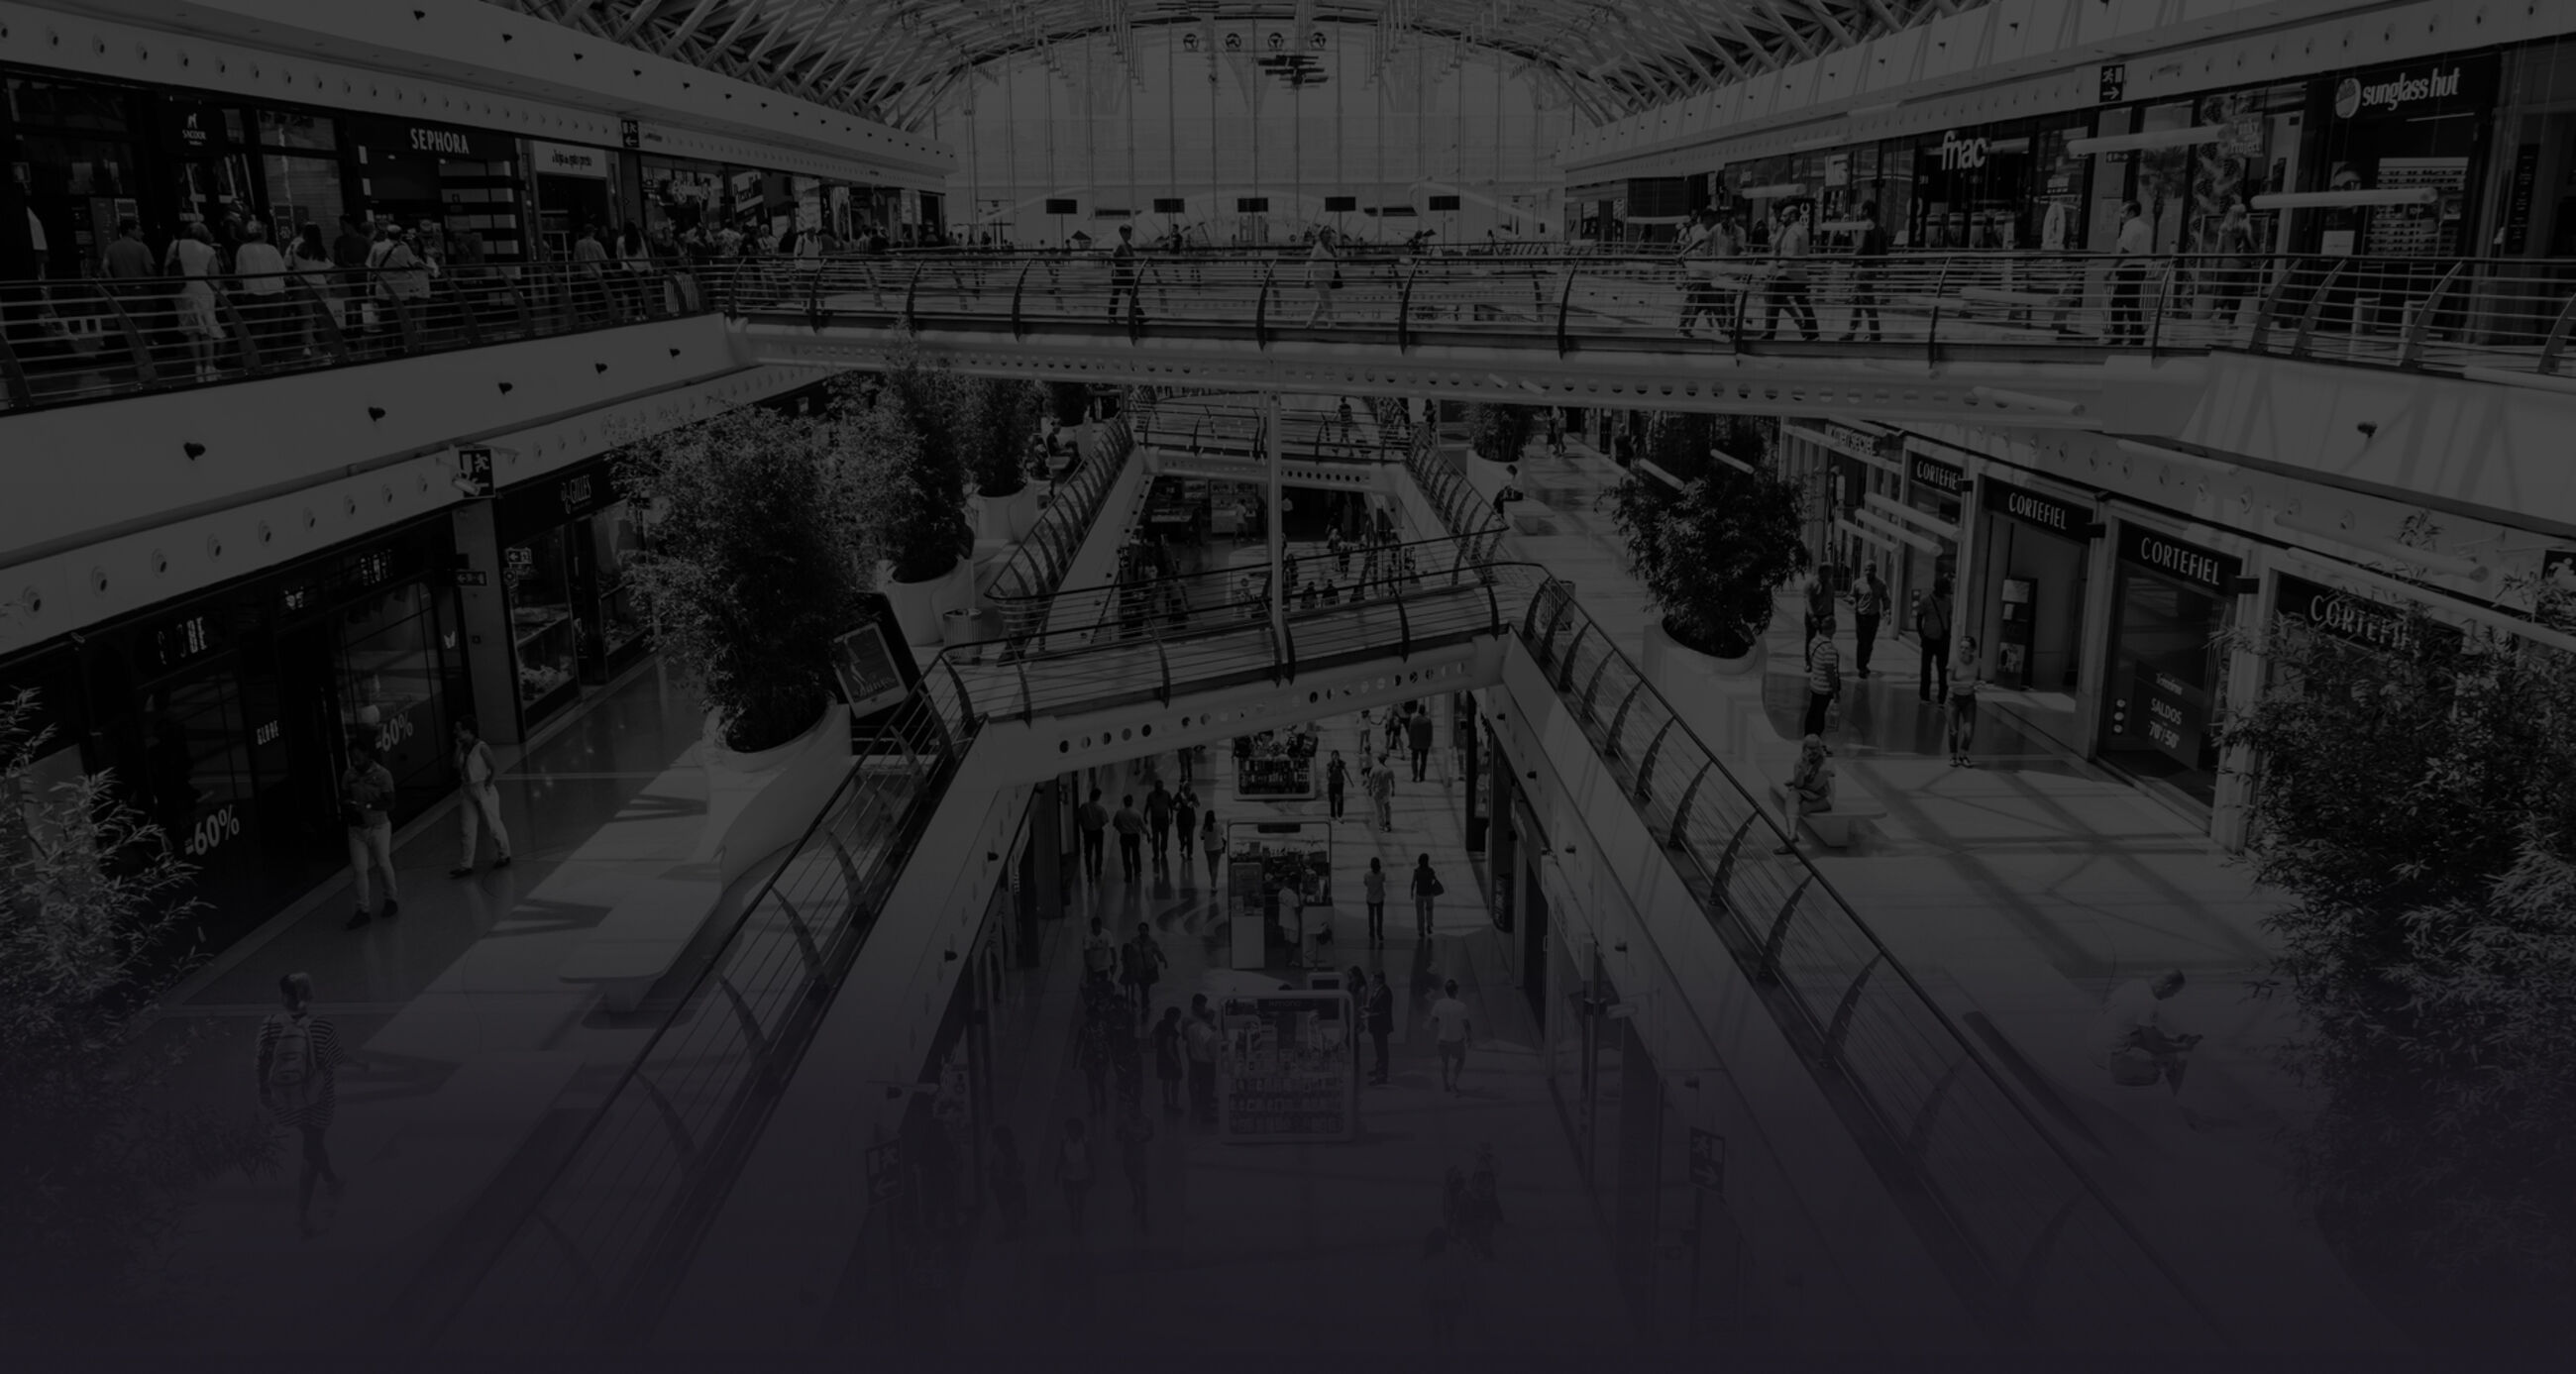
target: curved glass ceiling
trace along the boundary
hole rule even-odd
[[[920,125],[939,94],[982,64],[1097,34],[1123,35],[1158,26],[1199,27],[1202,43],[1291,47],[1320,24],[1376,28],[1386,59],[1410,39],[1462,40],[1542,65],[1579,92],[1579,102],[1599,117],[1613,117],[1983,3],[1987,0],[1283,0],[1279,3],[1224,3],[1220,0],[500,0],[522,11],[624,44],[904,127]]]

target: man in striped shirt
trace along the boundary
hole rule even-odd
[[[284,1010],[271,1014],[258,1031],[255,1068],[261,1103],[280,1125],[299,1133],[303,1145],[299,1192],[299,1229],[308,1240],[324,1229],[312,1216],[316,1182],[326,1187],[333,1211],[343,1185],[326,1152],[325,1137],[336,1113],[336,1071],[346,1060],[334,1022],[311,1014],[315,991],[309,973],[289,973],[279,980]]]
[[[1840,658],[1829,622],[1812,637],[1808,652],[1808,700],[1801,730],[1802,735],[1824,735],[1829,710],[1840,689]]]

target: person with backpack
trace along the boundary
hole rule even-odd
[[[1078,1238],[1084,1234],[1085,1212],[1088,1194],[1094,1180],[1092,1154],[1085,1121],[1079,1117],[1068,1117],[1058,1147],[1056,1177],[1065,1198],[1072,1234]]]
[[[450,870],[450,877],[466,877],[473,874],[480,829],[489,828],[497,855],[491,867],[498,869],[510,867],[509,837],[502,823],[496,783],[497,765],[491,746],[480,738],[477,718],[463,715],[454,723],[455,763],[460,783],[462,855],[459,865]]]
[[[299,972],[283,975],[279,981],[283,1010],[270,1014],[258,1031],[254,1064],[260,1103],[278,1124],[299,1134],[302,1144],[298,1212],[299,1229],[306,1240],[317,1236],[323,1228],[312,1219],[316,1184],[326,1189],[326,1202],[334,1206],[345,1185],[329,1158],[325,1139],[336,1113],[336,1072],[346,1060],[335,1023],[312,1014],[314,991],[311,975]]]
[[[1914,617],[1914,628],[1919,638],[1921,659],[1919,682],[1920,700],[1929,703],[1945,702],[1949,691],[1949,654],[1951,627],[1951,597],[1949,580],[1936,577],[1931,593],[1917,605]]]
[[[341,781],[342,812],[356,889],[356,911],[344,928],[355,930],[371,921],[369,872],[371,863],[383,880],[386,898],[378,915],[392,920],[399,911],[398,883],[392,858],[390,810],[397,794],[394,780],[381,761],[377,744],[373,738],[362,738],[352,743],[350,764]]]
[[[1433,932],[1435,899],[1445,892],[1445,887],[1432,868],[1430,856],[1427,852],[1421,854],[1411,877],[1410,888],[1416,904],[1418,938],[1429,940]]]
[[[1168,1114],[1178,1114],[1181,1109],[1181,1089],[1186,1070],[1187,1054],[1181,1008],[1169,1007],[1151,1032],[1156,1071],[1163,1110]]]

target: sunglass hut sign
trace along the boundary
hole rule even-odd
[[[2401,70],[2381,78],[2346,77],[2338,86],[2333,104],[2337,117],[2346,118],[2395,114],[2410,105],[2455,99],[2462,95],[2465,69],[2455,66],[2446,70],[2437,68],[2418,74]]]

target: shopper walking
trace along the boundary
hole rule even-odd
[[[1458,983],[1453,979],[1444,982],[1442,996],[1434,1002],[1429,1012],[1435,1031],[1443,1089],[1454,1094],[1460,1093],[1467,1046],[1472,1027],[1472,1020],[1467,1007],[1458,997]]]
[[[1095,786],[1090,793],[1089,800],[1077,809],[1076,822],[1082,845],[1083,871],[1095,885],[1101,881],[1105,854],[1105,838],[1110,819],[1109,813],[1101,801],[1103,791]]]
[[[1382,969],[1367,987],[1363,1014],[1365,1028],[1371,1039],[1374,1052],[1374,1062],[1370,1082],[1385,1086],[1390,1080],[1390,1039],[1394,1024],[1394,995],[1388,975]]]
[[[1114,976],[1117,953],[1114,937],[1107,931],[1103,918],[1094,915],[1090,920],[1083,944],[1087,993],[1105,990]]]
[[[1332,322],[1332,305],[1334,294],[1343,286],[1338,249],[1333,232],[1328,228],[1318,230],[1307,263],[1305,283],[1315,294],[1314,306],[1305,322],[1307,329]]]
[[[1217,1118],[1217,1051],[1220,1035],[1206,994],[1194,994],[1189,1019],[1184,1029],[1184,1042],[1187,1055],[1191,1103],[1195,1118],[1202,1123],[1214,1123]]]
[[[2246,203],[2240,199],[2231,202],[2225,212],[2213,245],[2217,254],[2210,269],[2207,288],[2212,300],[2212,322],[2223,331],[2231,331],[2245,299],[2254,291],[2259,274]]]
[[[1173,805],[1173,822],[1180,854],[1180,872],[1185,882],[1191,874],[1192,866],[1189,861],[1196,841],[1196,829],[1198,818],[1198,800],[1191,785],[1185,779]],[[1188,752],[1184,749],[1181,757],[1186,768]]]
[[[273,363],[283,357],[280,334],[288,304],[288,268],[284,255],[268,240],[264,226],[255,220],[243,225],[243,241],[234,251],[233,268],[239,284],[237,309],[254,347],[267,353],[265,361]]]
[[[1130,1191],[1132,1212],[1140,1234],[1151,1234],[1149,1210],[1150,1146],[1155,1134],[1153,1122],[1140,1110],[1131,1107],[1121,1120],[1117,1134],[1122,1171]]]
[[[1122,974],[1139,1019],[1149,1019],[1152,1011],[1153,989],[1168,961],[1168,957],[1155,939],[1149,923],[1139,919],[1132,937],[1122,951]]]
[[[1158,873],[1168,872],[1171,834],[1173,821],[1173,797],[1157,775],[1146,799],[1143,815],[1151,838],[1152,867]]]
[[[1008,1126],[996,1126],[991,1133],[992,1152],[987,1162],[987,1179],[997,1205],[1004,1240],[1017,1240],[1025,1234],[1028,1212],[1028,1198],[1025,1168],[1016,1146],[1015,1136]]]
[[[1922,701],[1936,703],[1946,700],[1949,690],[1949,661],[1951,618],[1950,584],[1947,578],[1936,578],[1930,595],[1924,598],[1915,609],[1914,622],[1921,653],[1919,694]]]
[[[1789,314],[1807,341],[1816,341],[1821,333],[1809,293],[1806,258],[1811,245],[1804,206],[1794,204],[1782,210],[1779,230],[1772,247],[1774,259],[1764,335],[1766,341],[1776,338],[1780,315]]]
[[[1415,903],[1417,918],[1417,937],[1424,940],[1431,938],[1434,927],[1434,900],[1445,892],[1445,887],[1432,868],[1428,852],[1420,854],[1416,867],[1411,876],[1410,887]]]
[[[1395,782],[1392,769],[1381,758],[1369,772],[1367,786],[1376,810],[1376,825],[1381,832],[1392,832],[1392,796]]]
[[[1326,789],[1329,818],[1336,821],[1343,819],[1345,811],[1345,795],[1349,774],[1349,770],[1339,750],[1333,750],[1330,755],[1326,768]]]
[[[1876,637],[1887,606],[1887,590],[1874,562],[1865,566],[1862,576],[1851,594],[1855,623],[1857,675],[1863,678],[1871,676],[1870,664]]]
[[[1201,826],[1200,842],[1203,853],[1209,886],[1214,889],[1218,880],[1219,864],[1223,853],[1224,845],[1216,813],[1211,809],[1205,813]]]
[[[1417,782],[1425,781],[1434,739],[1434,728],[1428,708],[1415,710],[1406,723],[1406,733],[1412,761],[1412,779]]]
[[[1978,641],[1972,636],[1961,636],[1948,690],[1947,741],[1952,767],[1975,768],[1970,756],[1976,729],[1976,696],[1980,681]]]
[[[1079,1117],[1068,1117],[1058,1147],[1056,1177],[1065,1199],[1072,1234],[1078,1238],[1084,1234],[1087,1198],[1094,1179],[1092,1154],[1085,1121]]]
[[[1120,848],[1123,879],[1132,884],[1140,879],[1142,871],[1142,843],[1146,827],[1143,817],[1135,808],[1135,797],[1131,794],[1122,795],[1122,804],[1111,820],[1112,828],[1117,832]]]
[[[1383,722],[1383,750],[1391,754],[1401,746],[1410,710],[1409,702],[1403,709],[1390,710]]]
[[[313,1014],[314,989],[310,974],[295,972],[280,977],[282,1011],[271,1013],[258,1030],[254,1066],[260,1104],[280,1126],[298,1133],[302,1146],[298,1191],[298,1226],[303,1237],[310,1240],[326,1228],[328,1215],[334,1212],[345,1183],[330,1161],[325,1138],[336,1114],[336,1072],[346,1060],[335,1023]],[[326,1190],[324,1221],[316,1223],[313,1204],[317,1183]]]
[[[1883,342],[1878,302],[1876,274],[1882,270],[1888,247],[1887,234],[1878,221],[1879,210],[1875,201],[1864,201],[1860,208],[1860,217],[1863,222],[1853,254],[1849,329],[1839,339],[1852,342],[1860,332],[1863,316],[1867,317],[1870,343]]]
[[[342,810],[356,890],[356,911],[345,926],[351,930],[367,925],[371,919],[370,864],[382,879],[385,896],[381,909],[374,914],[390,920],[399,913],[399,887],[391,853],[390,809],[396,796],[394,780],[381,761],[374,739],[364,737],[352,743],[350,764],[341,781]]]
[[[1826,731],[1833,706],[1841,690],[1840,655],[1829,628],[1822,628],[1810,645],[1808,655],[1808,693],[1801,731],[1802,735],[1820,735]]]
[[[1384,946],[1384,912],[1387,880],[1380,859],[1373,856],[1363,877],[1364,894],[1368,921],[1368,941],[1373,946]]]
[[[477,718],[463,715],[454,724],[455,767],[460,781],[461,861],[450,873],[451,878],[470,876],[474,869],[480,829],[489,829],[496,855],[492,867],[498,869],[510,866],[509,840],[500,815],[495,756],[488,743],[480,739]]]
[[[1177,1114],[1181,1109],[1181,1091],[1186,1069],[1187,1055],[1181,1009],[1177,1006],[1166,1008],[1162,1017],[1155,1025],[1152,1036],[1157,1079],[1160,1089],[1163,1110],[1168,1114]]]

